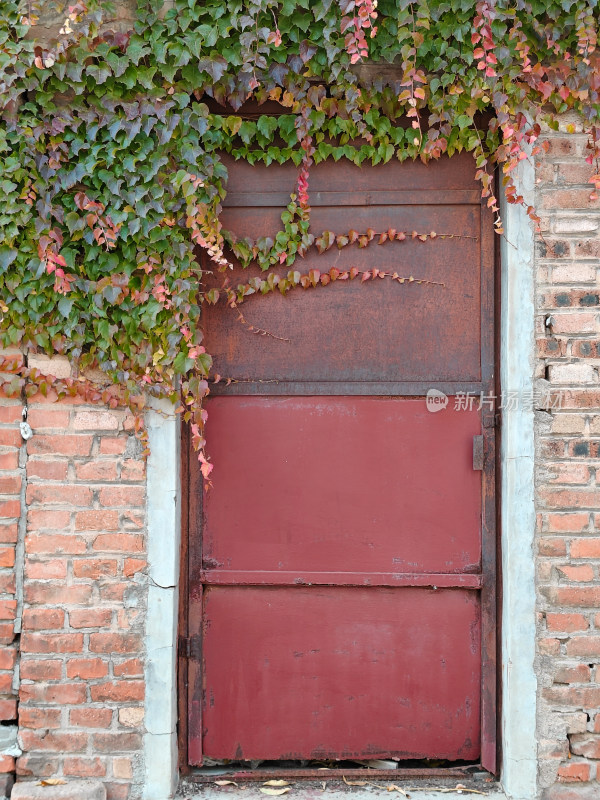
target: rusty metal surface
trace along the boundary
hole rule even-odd
[[[480,751],[480,621],[478,592],[460,589],[309,587],[207,587],[204,592],[204,664],[203,749],[206,756],[223,759],[276,759],[372,757],[476,759]]]
[[[426,207],[414,206],[344,207],[314,208],[311,225],[314,231],[385,230],[392,226],[399,230],[461,234],[475,238],[445,240],[440,238],[424,243],[417,240],[331,250],[320,256],[314,249],[293,265],[298,271],[340,269],[383,269],[409,278],[436,281],[444,285],[394,282],[378,279],[362,284],[356,279],[304,290],[298,287],[285,297],[278,292],[246,299],[242,309],[249,323],[290,341],[253,335],[238,320],[235,312],[218,306],[203,310],[207,349],[213,354],[216,371],[229,378],[251,380],[358,382],[480,381],[480,209],[478,205]],[[241,235],[274,235],[279,227],[280,208],[226,208],[223,223]],[[237,269],[231,276],[233,286],[261,274],[259,268]],[[283,277],[289,271],[286,267],[272,270]]]

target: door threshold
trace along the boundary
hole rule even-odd
[[[463,766],[442,768],[426,767],[388,769],[356,768],[318,768],[308,767],[302,768],[270,767],[251,769],[232,766],[197,768],[185,776],[185,780],[191,783],[213,783],[217,780],[260,782],[274,778],[291,779],[297,781],[350,781],[382,781],[416,779],[456,779],[473,780],[474,773],[480,775],[490,775],[481,766],[472,764]]]

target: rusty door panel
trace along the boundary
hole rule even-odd
[[[206,569],[371,573],[444,573],[477,572],[480,566],[481,475],[472,468],[472,437],[482,431],[478,411],[453,411],[453,397],[443,412],[429,413],[424,398],[376,397],[261,397],[220,397],[209,400],[208,446],[220,474],[205,498],[203,556]]]
[[[311,166],[310,179],[311,204],[314,196],[320,192],[337,192],[346,196],[349,191],[378,192],[411,192],[414,200],[415,193],[428,191],[434,193],[444,202],[448,192],[459,190],[471,190],[476,192],[477,203],[481,193],[481,186],[475,178],[474,160],[470,154],[462,153],[427,164],[417,161],[391,161],[386,164],[360,167],[346,162],[324,162]],[[223,155],[223,161],[228,168],[229,176],[227,188],[228,194],[246,193],[250,191],[261,194],[273,192],[292,192],[296,190],[298,170],[293,164],[251,165],[241,159],[237,161],[231,156]]]
[[[214,356],[216,369],[221,375],[240,380],[258,379],[285,382],[320,382],[477,381],[481,379],[480,253],[480,206],[387,208],[314,208],[312,230],[346,231],[351,227],[363,231],[375,223],[379,232],[391,227],[407,230],[446,232],[474,237],[446,240],[396,242],[360,248],[351,245],[340,251],[336,246],[321,256],[314,249],[293,266],[304,273],[314,268],[323,272],[333,267],[344,270],[355,266],[362,270],[377,268],[437,284],[398,283],[379,279],[361,285],[357,279],[308,290],[297,288],[284,297],[278,291],[266,296],[247,298],[242,309],[248,322],[288,341],[249,335],[233,311],[211,306],[203,312],[207,348]],[[225,223],[240,235],[272,235],[278,230],[279,209],[239,208],[226,210]],[[230,277],[234,286],[262,273],[258,269],[238,270]],[[286,267],[272,270],[283,277],[288,271]]]
[[[332,588],[215,587],[205,590],[204,613],[205,684],[204,755],[224,759],[279,759],[373,757],[472,759],[479,755],[480,719],[480,639],[478,593],[464,590]]]

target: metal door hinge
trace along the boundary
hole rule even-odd
[[[473,469],[478,471],[483,470],[484,464],[484,439],[483,435],[475,435],[473,438]]]
[[[194,660],[200,660],[201,652],[201,638],[197,634],[189,637],[180,636],[178,639],[178,656]]]

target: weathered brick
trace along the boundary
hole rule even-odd
[[[100,702],[133,702],[143,700],[144,696],[144,689],[145,685],[143,681],[127,680],[113,682],[94,685],[90,687],[91,696],[93,701]]]
[[[79,757],[69,757],[64,760],[63,765],[63,771],[65,775],[76,777],[102,777],[106,775],[106,765],[103,759],[96,757],[89,758]]]
[[[71,678],[90,679],[94,679],[106,677],[108,673],[108,663],[99,658],[72,658],[67,663],[66,667],[67,677]]]
[[[106,708],[78,708],[72,709],[69,713],[69,723],[74,726],[96,728],[107,728],[110,726],[114,710]]]

